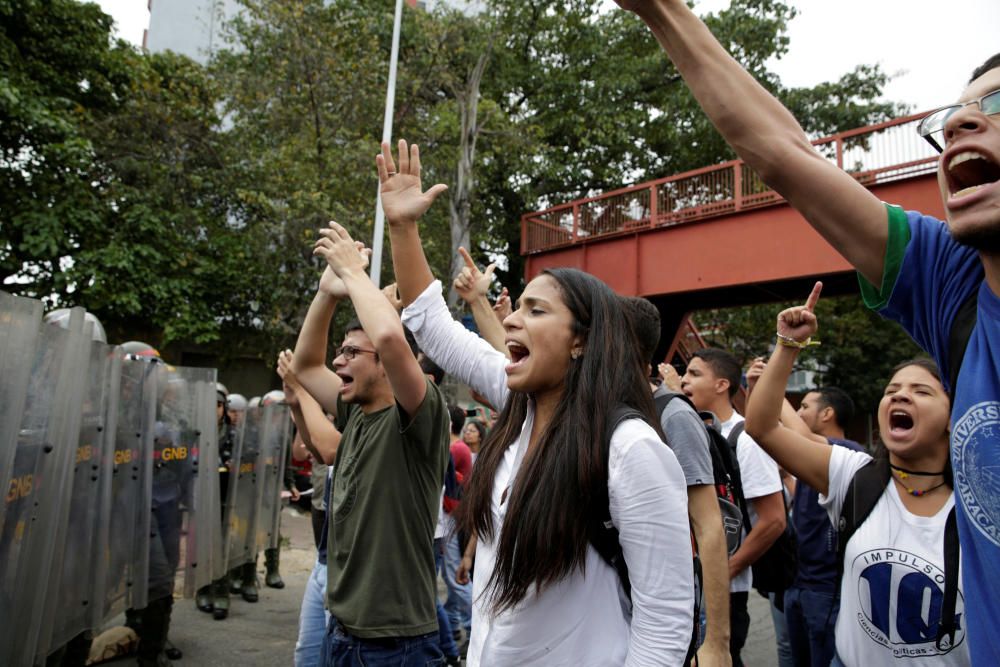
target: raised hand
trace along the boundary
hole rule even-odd
[[[296,375],[292,369],[293,353],[291,350],[287,349],[278,354],[277,371],[279,376],[282,380],[285,397],[288,405],[294,408],[299,405],[299,399],[298,392],[303,390]]]
[[[381,145],[382,153],[375,158],[381,187],[381,202],[386,218],[390,224],[406,224],[415,223],[426,211],[440,194],[447,190],[447,186],[443,184],[434,185],[427,192],[422,192],[419,150],[417,145],[408,146],[406,140],[400,140],[398,144],[399,165],[397,171],[388,142]]]
[[[790,339],[797,342],[803,342],[815,334],[818,329],[818,321],[813,311],[822,291],[822,282],[817,282],[804,305],[787,309],[779,313],[777,320],[777,332],[780,338]]]
[[[466,249],[461,246],[458,251],[466,264],[454,281],[455,290],[466,303],[470,303],[477,298],[486,296],[496,267],[495,263],[489,265],[485,272],[481,272]]]
[[[746,372],[747,390],[748,395],[752,392],[754,387],[766,368],[766,360],[762,357],[756,357]]]
[[[350,275],[364,272],[368,265],[368,256],[362,244],[355,242],[345,228],[337,223],[330,221],[328,229],[318,230],[321,238],[317,240],[314,246],[313,254],[323,257],[327,262],[328,266],[341,281]],[[344,290],[346,295],[346,286]]]
[[[673,392],[681,392],[681,378],[672,364],[663,362],[659,364],[657,368],[659,377],[661,378],[663,385]]]
[[[501,325],[505,319],[512,313],[512,305],[508,290],[505,286],[502,290],[500,295],[495,302],[493,306],[493,311]]]
[[[403,303],[399,295],[396,283],[393,283],[382,289],[382,293],[397,312],[401,312],[404,307]]]
[[[320,280],[318,290],[323,293],[338,299],[345,299],[349,296],[346,286],[328,264],[324,269]],[[367,268],[371,253],[370,249],[366,248],[364,242],[356,241],[355,246],[363,256],[365,268]],[[332,222],[329,224],[336,224]]]

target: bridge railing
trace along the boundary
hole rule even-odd
[[[782,203],[783,198],[767,186],[754,171],[741,161],[736,160],[619,189],[588,198],[581,199],[522,216],[521,254],[535,253],[613,235],[632,233],[645,229],[687,223],[745,210]],[[817,151],[868,187],[930,173],[935,170],[937,154],[915,131],[923,113],[837,134],[814,141]]]

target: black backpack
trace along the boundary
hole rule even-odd
[[[847,489],[838,523],[837,594],[840,595],[840,583],[843,577],[847,543],[858,527],[864,523],[885,491],[892,476],[888,457],[881,457],[870,461],[856,472]],[[944,572],[945,576],[944,595],[935,646],[940,650],[946,650],[941,641],[947,636],[950,646],[954,646],[954,637],[957,630],[956,607],[957,602],[960,550],[956,515],[954,505],[946,520],[944,548]]]
[[[742,528],[744,524],[746,503],[739,480],[738,464],[733,457],[734,452],[715,424],[716,418],[711,413],[698,411],[686,395],[672,392],[654,398],[657,415],[660,417],[671,401],[678,399],[684,402],[701,418],[706,430],[712,462],[714,487],[717,495],[729,556],[736,552],[742,542]]]
[[[598,553],[616,572],[626,597],[631,601],[631,586],[627,567],[619,539],[619,532],[611,520],[606,479],[601,487],[595,490],[596,495],[603,500],[601,516],[591,517],[588,539]],[[606,468],[609,460],[611,437],[620,423],[628,419],[637,418],[649,423],[645,416],[637,410],[625,405],[619,405],[612,412],[608,420],[602,444],[602,454]],[[700,561],[696,553],[693,553],[693,564],[695,587],[692,636],[684,665],[692,659],[697,649],[698,630],[700,622],[701,590],[700,582],[702,577]],[[653,426],[654,430],[659,431],[659,427]]]
[[[792,585],[797,574],[797,544],[792,526],[788,516],[788,509],[782,489],[782,500],[785,513],[786,526],[784,531],[760,557],[751,565],[752,587],[765,597],[772,593],[782,593]],[[735,468],[735,477],[742,497],[742,484],[737,455],[738,436],[744,432],[745,424],[741,421],[731,429],[726,439]],[[741,507],[748,534],[752,529],[745,498]],[[775,598],[775,607],[783,611],[783,595]]]

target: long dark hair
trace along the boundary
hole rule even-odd
[[[573,333],[584,340],[582,357],[571,362],[565,377],[563,393],[553,417],[531,453],[525,457],[505,500],[509,518],[497,531],[491,510],[493,479],[508,447],[518,438],[527,415],[529,395],[511,391],[497,422],[481,448],[457,515],[459,527],[467,533],[495,539],[496,564],[487,587],[494,614],[511,608],[523,599],[533,584],[540,591],[578,569],[584,570],[588,540],[596,519],[608,504],[607,465],[602,446],[610,413],[618,403],[638,409],[654,425],[657,420],[638,344],[618,296],[599,279],[576,269],[554,269],[543,272],[554,279],[574,319]]]

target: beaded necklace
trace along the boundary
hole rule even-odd
[[[911,476],[922,476],[929,477],[940,476],[944,474],[944,470],[937,472],[922,472],[909,470],[890,464],[891,469],[899,476],[892,477],[896,482],[905,489],[908,494],[914,497],[920,497],[929,493],[945,485],[945,480],[936,485],[924,490],[910,488],[904,481]]]

